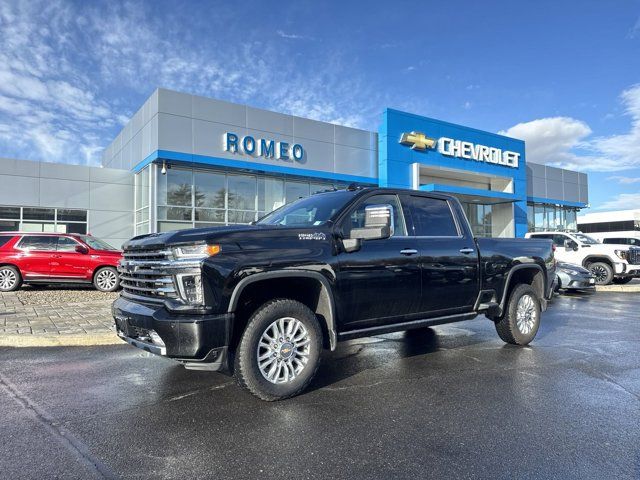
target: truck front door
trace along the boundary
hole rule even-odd
[[[348,238],[351,228],[360,228],[364,226],[365,206],[387,204],[392,206],[394,211],[394,233],[389,239],[369,240],[363,241],[360,250],[349,253],[343,252],[339,254],[339,270],[337,274],[337,292],[342,328],[346,330],[364,328],[388,322],[390,318],[418,313],[420,308],[421,296],[421,273],[419,263],[419,253],[415,238],[407,236],[406,220],[396,194],[376,194],[363,199],[344,220],[341,227],[344,236]]]
[[[426,317],[447,315],[468,312],[473,309],[479,293],[478,252],[475,240],[462,220],[462,213],[453,202],[445,199],[414,194],[402,194],[401,199],[404,210],[410,212],[409,236],[413,235],[414,243],[420,251],[420,260],[422,275],[422,292],[420,308]]]

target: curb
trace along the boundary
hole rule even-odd
[[[627,293],[640,292],[640,285],[605,285],[601,286],[596,286],[596,292],[623,292]]]
[[[44,335],[22,334],[8,334],[0,335],[0,347],[56,347],[79,346],[96,346],[125,344],[114,332],[101,332],[93,334],[66,334]]]

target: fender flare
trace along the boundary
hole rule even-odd
[[[335,350],[337,342],[335,304],[332,290],[328,280],[321,273],[307,270],[278,270],[253,274],[240,280],[234,289],[229,302],[227,312],[231,313],[235,311],[238,302],[243,290],[249,285],[256,282],[265,280],[281,278],[310,278],[318,281],[321,286],[320,296],[316,313],[321,313],[329,336],[329,342],[330,350]]]
[[[605,261],[610,264],[613,269],[614,267],[614,274],[615,272],[615,263],[619,263],[621,262],[616,262],[612,259],[605,255],[591,254],[593,255],[589,255],[584,258],[581,265],[586,268],[585,265],[589,263],[591,260],[591,263]]]
[[[519,270],[528,269],[536,269],[543,274],[543,298],[546,294],[548,280],[544,274],[544,271],[541,266],[536,263],[525,263],[514,266],[509,272],[505,284],[503,288],[503,294],[500,303],[500,309],[501,315],[504,310],[507,300],[507,295],[513,274]]]

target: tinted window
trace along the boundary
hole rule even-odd
[[[563,246],[565,242],[565,241],[570,240],[570,238],[564,235],[559,235],[557,234],[552,236],[554,237],[552,238],[553,242],[556,246]]]
[[[408,198],[411,205],[411,212],[413,221],[414,235],[419,236],[458,236],[459,234],[449,205],[446,200],[424,197],[412,196]]]
[[[391,194],[385,194],[383,195],[374,195],[362,201],[347,219],[343,228],[345,236],[349,238],[351,229],[356,228],[363,228],[365,223],[365,210],[366,206],[386,204],[393,206],[394,220],[394,236],[406,236],[407,232],[405,223],[399,201],[397,195]]]
[[[603,239],[602,243],[607,244],[627,244],[629,243],[627,239],[623,238],[605,238],[607,239]]]
[[[79,243],[72,239],[67,237],[57,237],[57,250],[60,251],[71,252],[75,252],[75,247],[79,245]]]
[[[548,239],[553,240],[554,235],[552,234],[534,234],[530,235],[531,238],[542,239]]]
[[[22,238],[18,245],[18,248],[25,250],[50,251],[54,251],[56,248],[57,238],[54,236],[46,236],[35,235],[31,236],[26,236]]]
[[[12,237],[13,236],[7,235],[0,235],[0,247],[1,247],[7,243]]]

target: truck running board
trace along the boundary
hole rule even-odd
[[[422,319],[398,323],[365,328],[339,333],[338,338],[339,341],[400,331],[408,330],[443,324],[470,320],[476,317],[478,313],[473,312],[469,313],[438,317],[427,319]]]

